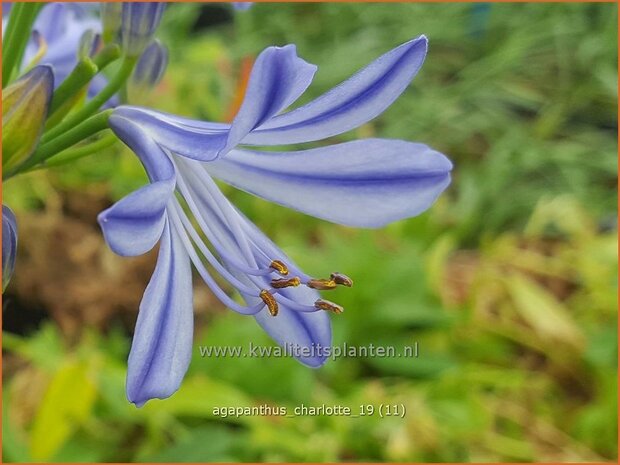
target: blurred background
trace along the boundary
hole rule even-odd
[[[335,344],[419,346],[419,358],[342,358],[313,371],[288,358],[200,358],[197,345],[272,344],[253,319],[225,310],[200,281],[195,279],[196,354],[182,387],[172,398],[137,409],[126,401],[124,390],[126,359],[139,302],[154,265],[155,253],[136,258],[119,258],[106,248],[96,222],[97,213],[147,180],[136,157],[120,144],[73,164],[11,180],[4,187],[4,202],[15,210],[20,230],[17,269],[3,300],[3,453],[5,461],[146,461],[153,462],[316,461],[617,461],[617,4],[274,4],[264,3],[241,13],[224,4],[170,4],[159,35],[170,48],[171,63],[162,84],[141,102],[166,111],[223,122],[234,116],[253,59],[265,46],[296,43],[299,55],[320,67],[304,101],[331,88],[382,53],[423,32],[430,38],[428,61],[407,91],[380,118],[334,141],[374,136],[422,141],[447,154],[455,163],[453,184],[428,213],[378,230],[351,229],[309,218],[224,186],[226,194],[308,273],[321,276],[338,269],[355,279],[355,287],[330,294],[347,312],[333,319]],[[213,407],[267,405],[293,408],[299,405],[406,405],[406,418],[249,416],[222,418],[213,414]]]

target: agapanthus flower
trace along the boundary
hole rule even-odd
[[[89,30],[98,35],[101,30],[101,24],[97,17],[89,13],[80,3],[49,3],[43,7],[35,22],[33,30],[33,39],[29,42],[24,55],[23,68],[34,62],[51,65],[54,72],[56,88],[71,72],[77,63],[81,39]],[[107,82],[106,78],[101,74],[94,77],[88,89],[88,95],[91,97],[101,91]]]
[[[3,205],[2,208],[2,292],[4,292],[10,280],[13,273],[16,259],[17,247],[17,236],[18,232],[16,219],[13,213],[8,207]]]
[[[427,51],[427,39],[422,36],[391,50],[336,87],[311,102],[288,112],[283,112],[301,96],[311,82],[317,68],[298,57],[294,45],[267,48],[258,57],[251,73],[244,101],[231,124],[203,122],[133,106],[119,106],[110,117],[110,127],[141,159],[151,183],[124,198],[98,216],[106,241],[115,253],[128,256],[143,254],[159,242],[159,255],[155,270],[142,300],[128,363],[127,394],[130,401],[140,405],[152,398],[167,398],[178,388],[191,359],[193,323],[191,263],[214,293],[229,308],[241,314],[253,316],[278,344],[298,347],[298,361],[316,368],[326,361],[326,353],[315,348],[332,346],[329,312],[340,313],[343,307],[324,299],[316,292],[353,284],[347,276],[336,272],[319,280],[307,275],[253,224],[227,200],[214,182],[214,177],[252,194],[322,219],[349,226],[376,227],[424,212],[449,184],[452,165],[446,157],[423,144],[389,139],[364,139],[294,152],[271,152],[247,148],[316,141],[351,130],[379,115],[405,90],[422,65]],[[215,272],[240,294],[245,304],[233,300],[219,285]]]

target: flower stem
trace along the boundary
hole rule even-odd
[[[54,122],[57,112],[61,110],[68,110],[62,107],[75,95],[83,90],[84,86],[90,82],[94,76],[100,72],[111,63],[120,57],[121,53],[120,47],[116,44],[110,44],[106,46],[92,58],[84,58],[80,60],[72,71],[58,87],[54,93],[48,116],[48,129],[56,125],[59,121]],[[60,117],[55,120],[62,120],[63,115],[57,115]]]
[[[118,141],[117,137],[110,131],[106,131],[100,138],[95,141],[73,148],[69,148],[58,153],[48,160],[43,164],[36,165],[28,170],[32,171],[43,168],[47,168],[61,166],[79,159],[88,156],[113,145]]]
[[[94,134],[103,130],[108,129],[108,119],[113,110],[109,109],[99,113],[87,119],[70,130],[50,141],[39,146],[32,156],[16,169],[6,175],[5,180],[20,172],[28,171],[34,166],[44,162],[55,155],[64,150]]]
[[[23,9],[24,3],[14,3],[12,7],[6,29],[3,38],[4,52],[2,56],[2,63],[3,75],[2,82],[3,88],[8,80],[9,74],[8,65],[11,55],[16,53],[9,50],[15,47],[14,46],[15,35],[18,27],[19,19]]]
[[[58,138],[67,131],[71,132],[73,127],[91,116],[119,90],[130,75],[138,58],[125,56],[118,73],[111,79],[103,90],[89,101],[79,110],[69,115],[59,124],[44,135],[41,140],[42,144],[46,145],[54,139]]]
[[[15,3],[13,7],[15,10],[11,12],[7,29],[7,36],[5,40],[6,46],[2,59],[2,84],[3,88],[9,83],[16,67],[18,69],[28,42],[31,36],[32,26],[39,12],[43,5],[39,3]]]
[[[97,66],[89,59],[85,59],[78,62],[76,66],[66,78],[58,87],[54,92],[49,112],[49,118],[72,96],[79,91],[97,74],[98,70]]]
[[[99,70],[103,70],[106,66],[117,59],[121,56],[121,50],[119,45],[113,43],[105,46],[93,57],[93,61]]]

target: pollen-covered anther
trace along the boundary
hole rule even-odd
[[[314,307],[319,310],[329,311],[336,314],[340,314],[344,312],[344,308],[341,306],[330,301],[322,299],[317,299],[314,304]]]
[[[335,272],[330,275],[332,281],[334,281],[337,285],[342,285],[348,287],[352,287],[353,283],[353,280],[347,276],[341,273]]]
[[[267,307],[269,312],[271,316],[277,316],[279,309],[278,304],[274,296],[267,290],[261,290],[259,295]]]
[[[308,287],[319,290],[330,290],[335,289],[337,285],[335,281],[331,279],[310,279],[306,284]]]
[[[276,289],[280,289],[290,287],[298,287],[301,283],[299,277],[294,277],[289,279],[277,278],[273,278],[271,281],[271,286]]]
[[[275,270],[280,274],[284,276],[288,275],[289,273],[288,266],[287,268],[286,264],[279,260],[272,260],[269,267]]]

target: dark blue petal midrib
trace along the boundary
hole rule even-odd
[[[170,316],[171,301],[172,303],[174,292],[174,288],[176,281],[176,273],[170,273],[170,285],[166,287],[165,302],[163,308],[168,309],[160,319],[159,317],[159,324],[157,328],[155,338],[156,342],[149,354],[149,358],[144,375],[140,381],[138,392],[140,392],[149,376],[158,349],[161,342],[161,336]],[[175,256],[172,233],[170,224],[166,223],[165,228],[168,228],[170,255],[170,266],[173,266]],[[160,243],[160,249],[164,246]]]
[[[362,173],[358,174],[346,174],[346,178],[340,177],[336,172],[332,175],[316,175],[278,171],[236,161],[223,160],[222,163],[228,163],[239,166],[240,169],[280,179],[292,180],[295,182],[320,184],[337,182],[341,184],[347,184],[384,183],[387,181],[397,183],[405,183],[411,181],[424,180],[444,177],[449,174],[449,170],[431,170],[420,172],[405,174],[400,174],[386,173],[382,176],[377,175],[369,176]]]

